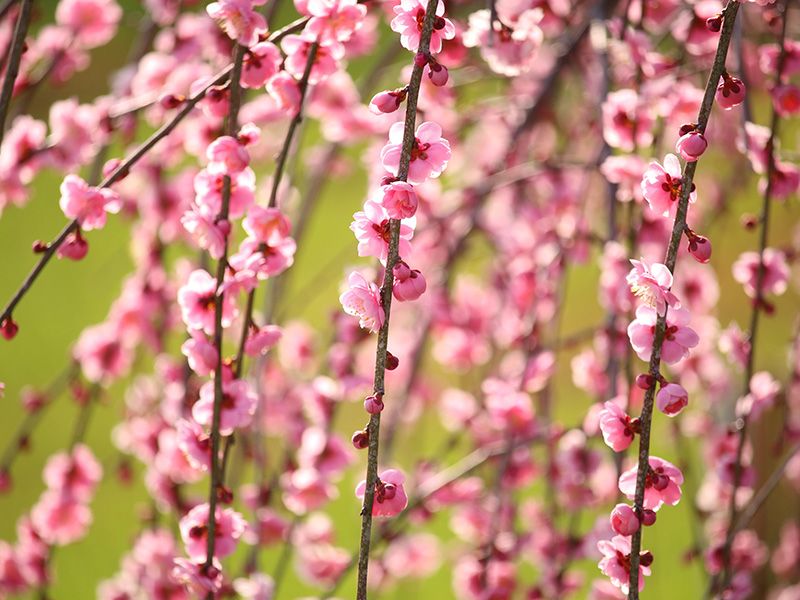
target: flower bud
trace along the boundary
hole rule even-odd
[[[669,477],[655,473],[653,473],[651,477],[652,485],[654,489],[660,492],[665,490],[668,486],[670,482]]]
[[[718,105],[725,110],[729,110],[741,103],[744,100],[746,92],[744,84],[740,79],[732,77],[726,73],[723,73],[722,79],[717,88],[715,96]]]
[[[375,395],[369,396],[365,399],[364,403],[364,407],[366,411],[370,414],[378,414],[383,411],[385,405],[384,404],[381,395],[377,394]]]
[[[75,261],[78,261],[84,258],[88,252],[88,243],[78,228],[75,231],[67,235],[64,241],[57,251],[58,258],[68,258]]]
[[[709,262],[712,252],[711,244],[708,239],[704,236],[694,234],[694,236],[689,238],[688,250],[695,260],[704,264]]]
[[[0,323],[0,334],[4,339],[9,340],[13,339],[16,335],[18,331],[18,324],[10,317],[8,317]]]
[[[366,449],[369,445],[369,433],[367,429],[357,431],[352,435],[351,440],[352,444],[357,450]]]
[[[406,88],[400,88],[393,91],[386,91],[380,92],[373,97],[369,105],[370,111],[374,114],[388,114],[397,110],[406,97],[407,93]]]
[[[398,368],[399,364],[399,359],[387,351],[385,366],[386,370],[392,371]]]
[[[420,52],[415,55],[414,62],[416,66],[423,67],[428,63],[429,59],[428,55]]]
[[[429,68],[428,75],[433,85],[441,87],[445,85],[449,78],[449,74],[447,68],[435,61],[431,61]]]
[[[676,144],[676,151],[688,162],[694,162],[704,153],[708,145],[706,138],[703,134],[695,130],[681,136]]]
[[[718,14],[713,17],[708,18],[706,21],[706,26],[709,32],[718,33],[721,29],[722,23],[722,18],[720,14]]]
[[[656,521],[656,512],[650,509],[644,509],[642,516],[642,524],[645,526],[649,526],[653,525]]]
[[[379,495],[381,500],[389,500],[393,499],[396,495],[397,490],[395,485],[390,483],[382,483],[379,491]]]
[[[653,564],[654,557],[650,551],[640,552],[640,565],[643,567],[648,567]]]
[[[654,379],[652,375],[648,373],[642,373],[636,376],[635,383],[640,389],[646,390],[652,387],[654,382]]]
[[[419,298],[426,290],[427,286],[426,281],[419,270],[412,270],[408,278],[402,281],[396,280],[393,287],[393,296],[399,301],[413,301]]]
[[[168,110],[176,108],[185,102],[186,98],[184,95],[178,94],[170,94],[168,93],[163,95],[157,100],[161,107]]]
[[[634,534],[639,529],[640,523],[635,511],[627,504],[622,503],[616,505],[612,511],[610,517],[611,525],[615,532],[624,536],[629,536]]]
[[[38,254],[46,252],[49,247],[49,244],[44,242],[40,240],[36,240],[32,245],[32,249],[33,253]]]
[[[398,260],[394,266],[392,272],[394,277],[397,282],[403,282],[407,280],[411,275],[411,270],[407,264],[403,260]]]

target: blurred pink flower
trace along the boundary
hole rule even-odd
[[[267,0],[220,0],[209,4],[206,8],[208,15],[219,22],[220,27],[230,38],[247,47],[253,47],[259,40],[259,36],[267,34],[268,30],[266,19],[263,15],[254,9],[254,7],[264,4]]]
[[[60,206],[66,217],[70,219],[76,219],[80,227],[85,231],[103,228],[106,222],[106,212],[117,213],[122,207],[122,201],[116,193],[106,188],[91,187],[77,175],[71,174],[65,177],[60,188],[61,193]]]

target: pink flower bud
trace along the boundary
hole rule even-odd
[[[369,433],[366,429],[364,430],[356,431],[352,436],[351,441],[354,447],[358,450],[364,449],[369,446]]]
[[[239,143],[245,146],[252,146],[258,144],[261,138],[261,129],[252,122],[248,122],[241,127],[237,135],[237,139]]]
[[[729,110],[743,101],[746,93],[744,84],[740,79],[731,77],[725,72],[722,79],[717,88],[715,96],[718,105],[725,110]]]
[[[397,110],[406,97],[407,93],[406,88],[400,88],[393,91],[386,91],[380,92],[373,97],[369,105],[370,111],[374,114],[388,114]]]
[[[416,66],[424,67],[428,63],[429,59],[428,55],[424,53],[417,53],[414,58],[414,62]]]
[[[411,275],[411,270],[407,264],[403,260],[398,260],[393,269],[393,275],[397,282],[403,282],[407,280]]]
[[[397,369],[399,366],[399,359],[387,351],[387,354],[385,364],[385,369],[391,371]]]
[[[9,340],[13,339],[16,335],[18,331],[18,325],[11,317],[7,317],[0,325],[0,334],[4,339]]]
[[[650,509],[643,509],[642,524],[645,526],[649,526],[653,525],[656,521],[656,512]]]
[[[670,478],[666,476],[653,473],[651,477],[652,482],[652,486],[655,490],[660,491],[664,491],[668,487],[670,482]]]
[[[402,281],[396,279],[393,289],[393,296],[399,301],[413,301],[419,298],[426,290],[427,285],[426,281],[419,270],[413,270],[408,278]]]
[[[648,373],[643,373],[636,376],[635,383],[640,389],[646,390],[652,387],[654,380],[652,375]]]
[[[703,134],[697,131],[691,131],[681,136],[676,144],[676,151],[688,162],[694,162],[704,153],[708,145],[707,141]]]
[[[656,397],[656,406],[659,411],[671,417],[678,415],[688,404],[688,393],[681,385],[674,383],[668,383],[661,388]]]
[[[718,14],[713,17],[708,18],[706,21],[706,26],[709,32],[718,33],[721,29],[722,23],[722,18],[720,14]]]
[[[390,483],[382,483],[378,491],[379,496],[381,501],[393,499],[396,495],[397,489],[395,485]]]
[[[79,229],[67,235],[67,237],[57,251],[58,258],[68,258],[75,261],[78,261],[84,258],[88,252],[88,242],[81,234]]]
[[[394,181],[381,187],[376,193],[373,199],[381,204],[387,211],[388,216],[393,219],[404,219],[412,217],[416,213],[418,206],[418,198],[412,185],[403,181]]]
[[[690,237],[688,245],[688,250],[695,260],[704,264],[709,262],[712,252],[711,244],[708,239],[704,236],[694,234],[694,235]]]
[[[369,396],[365,399],[364,403],[364,407],[366,411],[370,414],[378,414],[383,411],[385,405],[384,404],[381,395],[375,395]]]
[[[221,219],[216,222],[216,225],[220,232],[226,237],[230,236],[231,230],[231,226],[230,222],[226,219]]]
[[[168,93],[163,95],[157,100],[161,107],[168,110],[176,108],[185,102],[186,99],[184,95],[178,94],[170,94]]]
[[[46,243],[40,240],[36,240],[32,245],[32,249],[33,253],[38,254],[46,252],[49,249],[50,245],[49,243]]]
[[[611,513],[610,518],[611,525],[615,532],[624,536],[629,536],[634,534],[640,528],[640,522],[634,510],[628,504],[620,503],[615,506]]]
[[[118,158],[108,159],[104,165],[102,169],[103,178],[107,178],[116,171],[120,164],[122,164],[122,160]],[[128,175],[129,171],[125,170],[117,180],[119,181],[123,179]]]
[[[449,74],[447,68],[437,62],[432,61],[429,66],[428,75],[433,85],[441,87],[445,85],[449,78]]]

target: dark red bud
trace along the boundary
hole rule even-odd
[[[352,436],[351,441],[354,447],[358,450],[366,449],[369,445],[369,433],[367,429],[362,430],[354,432]]]
[[[45,253],[51,244],[44,242],[40,240],[36,240],[32,246],[32,251],[36,254]]]
[[[176,108],[185,102],[186,98],[184,95],[178,94],[164,94],[159,98],[158,102],[163,108],[168,110]]]
[[[9,340],[13,339],[16,335],[18,331],[18,325],[11,317],[7,317],[0,325],[0,334],[4,339]]]
[[[652,510],[648,509],[644,509],[641,521],[644,526],[649,526],[653,525],[656,521],[656,512]]]
[[[706,21],[706,26],[709,31],[716,33],[720,31],[722,24],[722,17],[719,13],[713,17],[708,18]]]
[[[648,567],[653,564],[654,557],[650,551],[640,552],[640,565],[644,567]]]
[[[428,63],[429,59],[428,55],[420,52],[415,55],[414,62],[416,66],[423,67]]]
[[[227,505],[231,504],[233,500],[233,493],[229,487],[220,484],[217,489],[217,497],[220,504]]]
[[[653,376],[647,373],[644,373],[637,375],[635,381],[636,385],[641,389],[645,390],[649,389],[653,386],[654,380]]]
[[[387,351],[386,361],[385,366],[386,370],[390,370],[391,371],[397,369],[399,365],[399,359]]]

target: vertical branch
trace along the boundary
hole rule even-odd
[[[716,88],[725,66],[725,62],[739,8],[739,1],[730,0],[723,12],[723,24],[714,61],[705,90],[698,117],[698,131],[705,132],[714,99]],[[649,452],[651,428],[656,388],[655,383],[646,390],[640,417],[641,429],[634,509],[639,516],[643,513],[645,485],[649,468]],[[693,185],[697,162],[688,162],[684,170],[680,196],[665,261],[670,272],[674,273],[678,250],[686,225],[689,198]],[[642,527],[631,538],[630,577],[628,600],[638,600],[640,554],[642,537]],[[660,373],[661,353],[666,326],[666,311],[663,316],[659,316],[655,326],[653,346],[649,366],[649,373],[656,379]]]
[[[204,566],[207,570],[212,565],[215,547],[217,495],[219,487],[222,483],[222,466],[219,459],[221,410],[223,398],[222,326],[223,296],[221,289],[227,267],[227,257],[228,247],[226,238],[224,245],[223,254],[218,263],[216,276],[217,288],[214,299],[215,303],[215,322],[213,342],[218,354],[217,364],[215,370],[214,399],[211,436],[211,468],[207,533],[207,558]],[[227,135],[233,135],[236,131],[241,98],[241,90],[239,83],[245,51],[244,47],[237,43],[230,83],[230,106],[225,130]],[[222,203],[219,219],[227,219],[231,192],[231,178],[225,175],[222,193]],[[209,592],[209,597],[213,597],[213,592]]]
[[[366,487],[361,514],[362,522],[359,549],[357,589],[357,600],[367,600],[367,578],[372,522],[372,515],[377,477],[379,447],[380,413],[371,415],[368,426],[369,440],[366,474]],[[383,394],[385,376],[393,282],[393,268],[399,257],[400,219],[390,219],[390,237],[388,254],[381,291],[381,302],[385,315],[385,320],[378,334],[373,390],[377,393]],[[407,180],[415,134],[417,104],[424,67],[414,63],[410,80],[404,126],[404,134],[397,179],[401,181]],[[435,16],[439,0],[428,0],[420,40],[418,52],[428,54]]]
[[[3,141],[5,130],[5,123],[10,106],[15,81],[19,72],[19,67],[24,47],[25,39],[30,22],[33,3],[33,0],[23,0],[13,36],[12,45],[2,89],[0,93],[0,145]]]

